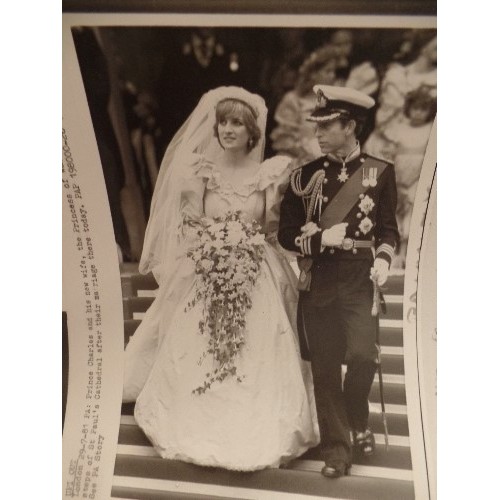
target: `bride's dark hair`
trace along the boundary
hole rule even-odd
[[[261,137],[261,131],[258,126],[257,121],[257,112],[247,103],[241,100],[233,98],[228,98],[220,101],[216,107],[216,121],[214,125],[214,132],[220,144],[220,139],[218,133],[218,126],[221,121],[234,116],[240,117],[248,132],[250,137],[247,146],[247,152],[251,151],[258,143]]]

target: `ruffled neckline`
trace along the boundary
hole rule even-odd
[[[256,173],[245,180],[239,186],[235,186],[229,181],[224,180],[221,172],[213,162],[205,158],[200,158],[200,160],[195,166],[195,175],[207,180],[207,189],[214,191],[216,190],[233,193],[246,198],[256,191],[263,191],[270,185],[281,179],[285,174],[288,175],[287,169],[291,161],[287,156],[276,156],[261,163]]]

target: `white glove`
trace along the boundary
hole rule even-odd
[[[380,258],[376,258],[370,272],[370,276],[373,281],[377,280],[378,286],[382,286],[386,283],[388,276],[389,267],[389,263],[384,259]]]
[[[321,230],[317,225],[317,224],[313,222],[310,222],[305,225],[301,227],[302,235],[301,234],[301,239],[312,236]]]
[[[341,223],[335,225],[330,228],[323,231],[322,234],[322,245],[331,247],[336,246],[340,246],[346,234],[346,229],[349,223]]]

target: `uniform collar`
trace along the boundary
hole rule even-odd
[[[327,156],[332,160],[344,164],[348,162],[352,161],[357,158],[361,154],[361,150],[359,141],[356,141],[356,144],[352,151],[344,158],[337,156],[333,153],[329,153]]]

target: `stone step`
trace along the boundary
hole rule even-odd
[[[135,313],[145,313],[154,301],[154,297],[144,296],[129,296],[123,298],[124,320],[135,319],[136,317]],[[401,320],[403,315],[403,303],[388,303],[386,313],[380,315],[381,325],[387,324],[388,320],[390,324],[392,320]]]
[[[391,435],[405,436],[409,436],[409,430],[407,416],[405,415],[391,414],[387,414],[386,417],[387,421],[388,433]],[[368,424],[372,431],[377,434],[384,434],[384,430],[383,421],[382,415],[377,413],[370,413],[369,418]]]
[[[122,287],[126,287],[129,292],[133,295],[137,296],[139,291],[144,290],[155,290],[158,288],[158,284],[152,274],[145,275],[137,274],[122,276]]]
[[[120,426],[118,444],[142,446],[150,446],[150,442],[139,427],[138,425],[121,424]],[[408,424],[406,415],[392,414],[388,413],[386,416],[387,418],[388,432],[390,436],[409,436]],[[376,434],[384,435],[384,428],[381,414],[371,413],[369,419],[369,424],[372,430]]]
[[[384,399],[386,404],[406,405],[406,395],[405,388],[404,384],[399,384],[384,382],[383,388],[384,392]],[[380,391],[378,378],[376,375],[370,392],[369,397],[370,402],[375,403],[380,403]]]
[[[130,297],[125,297],[123,300],[123,312],[125,320],[134,319],[134,313],[145,313],[154,301],[154,298],[150,297],[137,297],[134,296]]]
[[[389,468],[411,470],[412,466],[410,448],[406,447],[389,445],[387,448],[383,445],[377,444],[373,455],[369,457],[361,457],[356,454],[353,458],[353,464]],[[305,460],[322,462],[321,449],[317,447],[309,450],[297,460]],[[291,467],[296,468],[300,467],[300,464],[293,464],[292,462]]]
[[[155,490],[122,486],[114,486],[112,490],[111,498],[118,500],[228,500],[228,496],[215,496],[210,493],[205,494],[195,493],[183,493],[178,491],[178,487],[173,487],[173,491]]]
[[[398,327],[386,326],[382,326],[380,329],[380,341],[382,346],[395,347],[403,347],[403,335],[402,328]],[[124,322],[125,340],[126,345],[130,338],[135,332],[142,320],[136,319],[126,319]]]
[[[397,374],[404,375],[404,358],[402,354],[384,354],[383,349],[382,351],[381,358],[381,362],[383,374]]]
[[[384,397],[386,405],[400,405],[405,406],[407,401],[406,400],[405,386],[402,384],[384,382]],[[371,403],[380,404],[380,390],[377,376],[376,376],[370,392],[369,399]],[[122,415],[133,415],[135,403],[122,403]]]
[[[330,480],[321,476],[316,470],[286,469],[267,469],[260,471],[243,473],[214,468],[202,467],[178,461],[162,459],[158,457],[140,457],[118,454],[115,464],[112,497],[117,498],[155,499],[162,498],[235,498],[277,500],[289,500],[320,497],[364,500],[385,499],[414,500],[414,490],[410,472],[393,469],[354,465],[350,476],[336,480]],[[175,492],[178,496],[168,497],[162,492]],[[203,495],[191,497],[185,494]],[[160,491],[165,496],[158,496]],[[312,465],[320,467],[320,463]]]
[[[122,286],[130,293],[137,296],[139,290],[154,290],[158,288],[158,284],[152,274],[142,275],[137,272],[126,272],[122,274]],[[404,276],[398,276],[389,276],[387,281],[382,288],[385,296],[396,296],[403,295],[404,285]],[[125,293],[124,296],[128,296]]]

